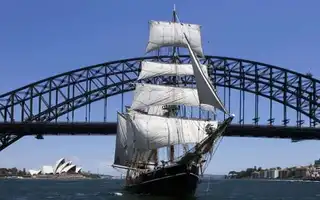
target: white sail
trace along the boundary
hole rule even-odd
[[[129,166],[129,162],[131,161],[133,154],[133,133],[130,121],[127,120],[125,116],[119,113],[117,114],[118,122],[117,126],[116,145],[114,159],[114,163],[115,165],[124,166]]]
[[[205,130],[206,124],[212,124],[213,128],[217,128],[218,122],[216,121],[210,121],[198,120],[175,118],[171,118],[160,116],[155,116],[144,114],[138,113],[140,112],[130,111],[129,114],[134,132],[135,138],[135,148],[143,150],[157,149],[163,147],[171,145],[182,144],[190,144],[199,142],[207,136]]]
[[[152,106],[175,105],[181,105],[181,104],[189,106],[199,106],[200,104],[197,90],[192,88],[188,88],[169,86],[140,83],[136,83],[136,88],[134,92],[134,96],[132,106],[131,104],[131,109],[138,110],[144,109]],[[214,112],[214,107],[207,105],[201,105],[202,108]]]
[[[187,42],[183,34],[186,33],[189,39],[191,47],[195,53],[199,56],[203,57],[203,52],[201,38],[201,34],[200,32],[201,26],[196,24],[179,23],[160,21],[149,21],[149,41],[146,50],[147,53],[154,50],[158,49],[162,47],[169,46],[183,47],[187,48]]]
[[[194,53],[189,43],[189,38],[187,38],[186,33],[185,35],[187,42],[187,47],[189,51],[193,68],[195,77],[197,90],[199,95],[199,100],[201,104],[211,105],[216,108],[224,112],[224,113],[228,113],[225,108],[215,91],[213,87],[210,83],[208,79],[206,77],[200,66],[200,63],[198,59]]]
[[[139,75],[138,80],[149,78],[166,75],[171,76],[178,75],[176,76],[194,75],[193,70],[193,68],[191,64],[170,64],[157,62],[147,61],[142,61],[141,66],[141,71]],[[206,77],[208,77],[207,65],[201,65],[203,71]]]

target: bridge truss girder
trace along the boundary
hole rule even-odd
[[[145,60],[172,63],[172,57],[166,56],[154,56],[150,57],[135,58],[104,63],[75,70],[54,76],[31,84],[4,94],[0,96],[0,121],[9,122],[20,121],[31,122],[35,121],[42,122],[57,120],[61,116],[67,113],[71,113],[71,119],[67,119],[73,121],[74,115],[73,111],[90,103],[116,95],[134,90],[134,82],[137,78],[140,68],[141,61]],[[310,122],[309,126],[314,127],[320,120],[319,98],[320,94],[320,81],[313,78],[309,75],[305,75],[278,67],[253,61],[225,57],[207,56],[200,61],[208,66],[208,71],[214,85],[220,87],[236,89],[242,91],[252,93],[258,96],[262,96],[283,104],[284,108],[283,124],[286,125],[289,121],[286,110],[289,107],[297,111],[297,127],[304,123],[300,116],[304,115],[308,117]],[[17,135],[5,133],[0,133],[0,151],[21,138],[21,135]],[[166,84],[168,81],[167,77],[151,78],[145,82],[151,83]],[[195,83],[193,76],[186,76],[181,78],[180,82],[187,85]],[[190,63],[190,56],[179,56],[179,63]],[[240,112],[240,119],[239,123],[243,124],[244,109]],[[257,112],[255,114],[254,123],[258,124],[259,120],[259,116]],[[272,126],[274,120],[271,115],[269,121]]]

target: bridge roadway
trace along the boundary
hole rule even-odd
[[[16,135],[24,136],[29,135],[63,135],[115,135],[117,127],[116,122],[72,122],[74,123],[66,122],[16,122],[12,123],[6,122],[0,122],[0,133],[10,133]],[[274,126],[266,125],[246,125],[232,124],[226,131],[225,136],[242,137],[255,137],[276,138],[280,138],[298,140],[320,140],[320,128],[316,128],[304,127],[300,128],[296,127]]]

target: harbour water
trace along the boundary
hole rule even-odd
[[[0,200],[43,200],[47,199],[60,200],[109,200],[113,199],[126,200],[130,200],[169,199],[167,198],[157,198],[145,196],[140,196],[127,194],[121,190],[123,180],[58,180],[29,180],[17,179],[19,180],[0,179]],[[320,200],[320,182],[287,181],[245,180],[211,180],[210,183],[204,181],[199,185],[195,199],[200,200],[219,200],[223,199],[248,200]]]

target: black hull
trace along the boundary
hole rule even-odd
[[[188,167],[185,165],[173,165],[175,166],[170,166],[158,169],[141,175],[133,180],[132,179],[132,183],[127,183],[125,187],[126,190],[132,193],[153,195],[160,196],[194,196],[199,180],[199,169],[194,165]]]

